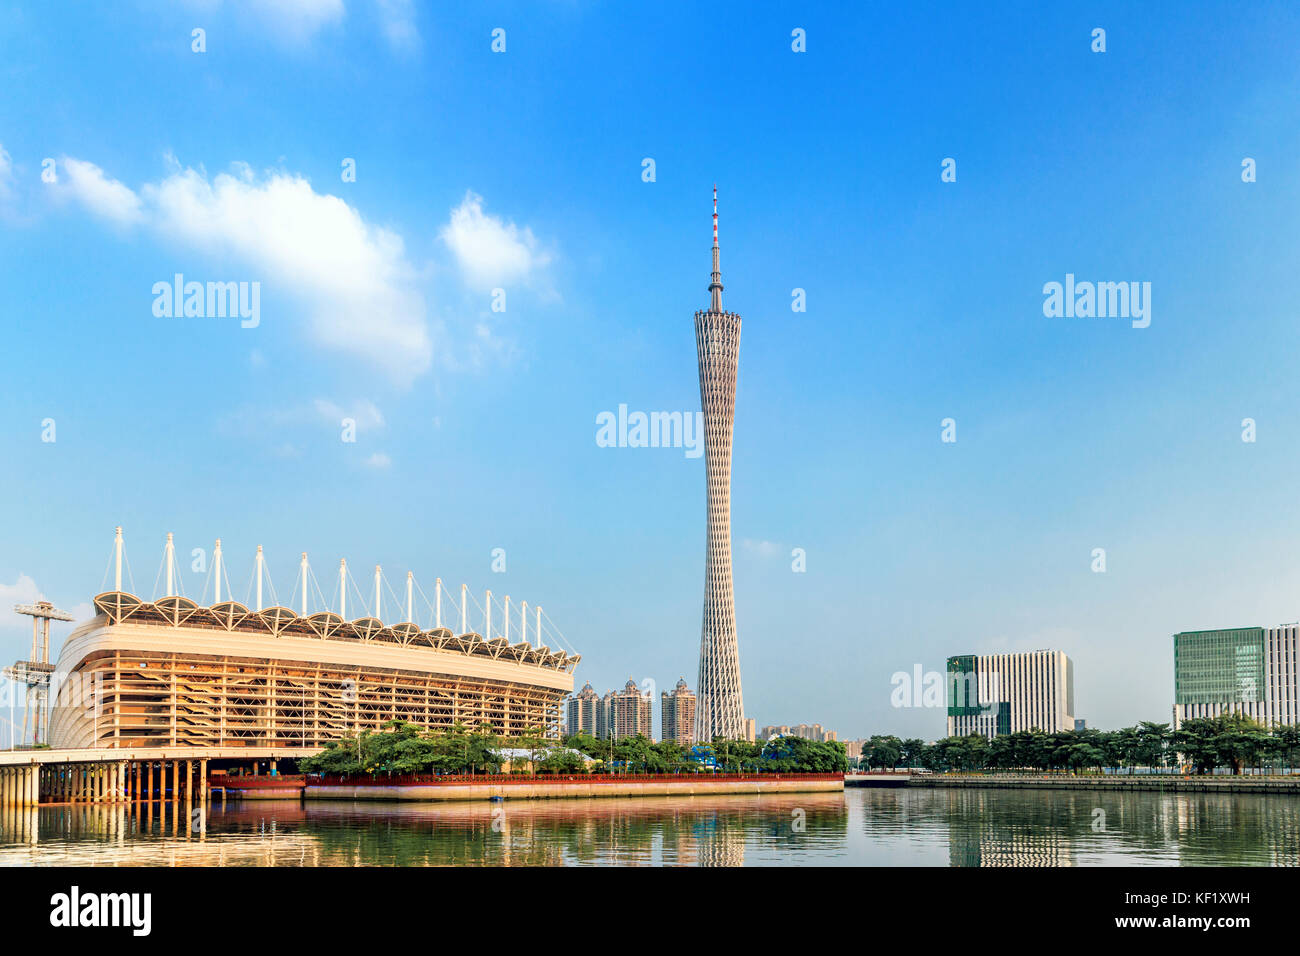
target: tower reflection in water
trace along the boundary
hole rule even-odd
[[[258,866],[441,865],[643,865],[710,866],[826,864],[963,866],[1220,865],[1300,865],[1300,796],[1245,795],[862,788],[843,793],[751,796],[407,804],[247,802],[211,805],[206,814],[183,803],[6,807],[0,813],[0,865],[254,865]]]

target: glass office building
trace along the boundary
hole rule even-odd
[[[1300,710],[1297,706],[1297,648],[1300,626],[1293,624],[1272,628],[1252,627],[1181,632],[1174,635],[1174,726],[1189,718],[1213,717],[1226,712],[1242,713],[1267,726],[1300,722]]]

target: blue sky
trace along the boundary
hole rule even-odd
[[[1170,716],[1173,632],[1201,627],[1271,625],[1300,618],[1296,455],[1300,426],[1296,307],[1300,137],[1294,117],[1300,13],[1284,4],[1190,4],[873,8],[540,3],[459,5],[324,0],[4,6],[0,7],[0,319],[4,322],[0,558],[0,654],[25,657],[30,628],[7,608],[38,593],[83,611],[104,583],[114,525],[124,525],[136,590],[151,596],[166,531],[184,555],[221,537],[241,599],[260,543],[283,599],[305,549],[323,585],[346,556],[363,589],[376,562],[398,589],[406,571],[541,604],[584,658],[577,675],[603,691],[627,680],[696,683],[704,556],[704,465],[679,449],[597,447],[595,417],[603,411],[699,409],[692,312],[707,305],[711,185],[719,183],[724,305],[744,316],[733,467],[736,602],[746,709],[761,724],[818,721],[842,734],[941,735],[943,711],[891,707],[892,673],[941,669],[948,654],[1056,647],[1075,658],[1078,713],[1096,727]],[[1151,323],[1044,317],[1042,287],[1070,273],[1082,280],[1151,282]],[[189,280],[260,282],[260,320],[155,317],[153,285],[180,272]],[[357,441],[340,441],[342,417],[357,421]],[[957,442],[940,442],[943,418],[957,421]],[[957,181],[940,182],[944,158],[956,159]],[[791,571],[792,549],[806,550],[807,572]],[[1257,441],[1242,442],[1242,419],[1255,419]],[[1106,29],[1105,53],[1090,50],[1095,27]],[[806,290],[807,311],[791,311],[793,289]],[[1106,573],[1093,572],[1093,548],[1106,549]],[[1244,158],[1256,160],[1257,182],[1242,182]],[[793,29],[806,30],[806,53],[791,50]]]

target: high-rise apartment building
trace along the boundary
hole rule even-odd
[[[730,519],[731,456],[741,323],[739,314],[722,311],[718,236],[717,191],[714,187],[711,308],[694,313],[707,473],[707,529],[706,572],[698,684],[696,739],[707,742],[718,736],[737,740],[745,731],[734,604]]]
[[[1214,717],[1226,712],[1242,713],[1269,727],[1300,722],[1300,698],[1297,693],[1297,656],[1300,625],[1291,624],[1273,628],[1254,627],[1184,632],[1174,634],[1174,670],[1175,698],[1173,714],[1174,727],[1189,718]]]
[[[948,659],[948,702],[947,735],[963,736],[975,733],[990,737],[1034,729],[1050,733],[1074,730],[1074,711],[1073,662],[1063,651],[1039,650],[1019,653],[957,656]]]
[[[578,694],[569,698],[567,708],[566,733],[570,735],[584,733],[599,737],[597,717],[601,700],[588,681]]]
[[[596,736],[600,739],[610,739],[613,735],[614,726],[613,721],[613,700],[615,695],[613,691],[609,691],[596,703]]]
[[[833,741],[838,739],[836,732],[827,730],[818,723],[813,724],[785,725],[770,725],[763,727],[759,735],[759,739],[768,740],[775,736],[793,736],[820,742]]]
[[[622,691],[606,695],[610,703],[609,727],[614,739],[639,735],[653,739],[652,716],[652,702],[649,694],[642,694],[633,680],[629,679]]]
[[[671,694],[665,691],[661,693],[661,740],[673,740],[684,747],[691,747],[695,742],[695,728],[697,699],[695,694],[689,690],[684,678],[680,678]]]

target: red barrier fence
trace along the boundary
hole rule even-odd
[[[699,773],[679,774],[631,774],[518,775],[508,774],[455,775],[421,774],[389,775],[362,775],[323,777],[308,777],[305,782],[310,786],[339,786],[382,785],[386,786],[475,784],[480,785],[529,785],[541,783],[566,782],[605,784],[672,781],[681,782],[712,782],[794,780],[804,781],[827,780],[843,780],[843,773],[818,774],[814,773],[726,774]],[[231,778],[237,780],[260,778]]]
[[[211,774],[209,778],[209,787],[225,787],[231,789],[289,789],[302,787],[308,778],[304,775],[269,775],[265,776],[241,775]]]

